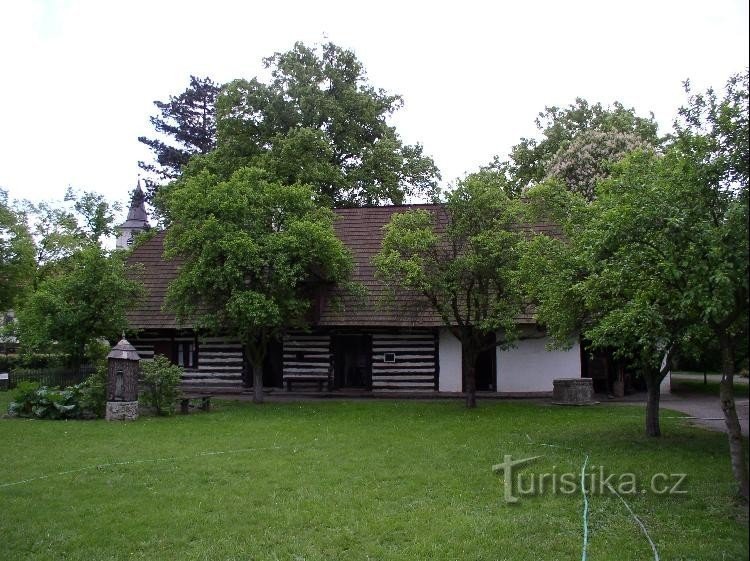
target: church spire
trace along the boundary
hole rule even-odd
[[[118,226],[120,233],[117,239],[116,248],[126,248],[131,245],[136,234],[151,228],[148,219],[148,215],[145,206],[145,195],[141,187],[139,175],[137,184],[131,195],[130,205],[126,221]]]

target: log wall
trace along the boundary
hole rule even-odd
[[[407,333],[377,333],[372,335],[372,386],[374,391],[383,392],[411,392],[436,391],[438,375],[436,334],[430,331]],[[387,353],[393,353],[394,362],[384,362]]]

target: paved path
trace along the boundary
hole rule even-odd
[[[726,433],[726,426],[718,397],[717,396],[662,394],[660,406],[664,409],[672,409],[685,413],[694,418],[690,421],[699,426]],[[748,412],[748,397],[736,397],[735,401],[743,436],[748,436],[749,417]]]

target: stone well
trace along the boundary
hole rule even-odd
[[[588,405],[597,403],[594,401],[593,380],[590,378],[562,378],[553,380],[553,403],[564,405]]]

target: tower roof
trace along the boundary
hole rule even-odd
[[[129,211],[126,220],[120,227],[133,228],[146,228],[150,227],[148,220],[148,216],[145,207],[145,195],[140,184],[140,179],[138,179],[137,185],[132,193]]]

